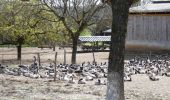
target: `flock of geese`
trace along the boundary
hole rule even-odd
[[[22,76],[29,77],[34,79],[41,78],[54,78],[55,74],[56,76],[56,78],[59,80],[65,81],[71,84],[76,84],[74,83],[81,84],[85,84],[89,81],[93,81],[95,80],[94,84],[97,85],[106,85],[108,63],[100,63],[100,64],[96,62],[92,63],[88,62],[84,62],[81,64],[58,64],[55,71],[55,69],[54,64],[50,63],[49,65],[44,65],[40,67],[39,67],[35,56],[33,64],[29,65],[30,66],[24,65],[20,65],[16,68],[9,68],[8,66],[4,66],[0,64],[0,74],[5,74],[17,76]],[[158,81],[161,75],[162,76],[170,77],[170,60],[160,60],[162,59],[153,60],[140,58],[136,59],[137,58],[130,60],[126,60],[124,66],[124,81],[132,81],[131,75],[140,74],[146,74],[151,81]],[[56,74],[55,73],[56,70]]]

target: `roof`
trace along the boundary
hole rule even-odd
[[[133,13],[140,12],[138,13],[143,12],[170,12],[170,2],[166,3],[156,3],[142,4],[140,6],[132,7],[130,9],[130,13]]]
[[[151,0],[152,3],[170,3],[170,0]]]
[[[103,41],[110,41],[111,40],[111,36],[79,36],[79,40],[82,42],[88,42],[86,41],[90,42]]]
[[[111,29],[109,29],[102,32],[106,33],[110,33],[111,31]]]

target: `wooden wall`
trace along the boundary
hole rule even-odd
[[[143,49],[147,49],[147,50],[155,48],[163,50],[170,50],[170,14],[136,14],[134,15],[129,15],[128,28],[127,32],[128,30],[126,41],[126,48],[129,49],[140,49],[140,45],[142,48]]]

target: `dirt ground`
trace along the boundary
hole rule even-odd
[[[93,82],[89,82],[86,84],[68,84],[67,82],[61,81],[52,82],[48,79],[32,79],[19,76],[0,75],[0,100],[103,100],[105,99],[106,87],[105,85],[94,85],[94,80]],[[154,81],[150,81],[146,75],[136,75],[132,76],[132,82],[125,82],[125,94],[126,100],[170,100],[170,77],[163,77],[158,81],[152,82]]]
[[[57,82],[50,81],[53,79],[31,79],[26,77],[20,76],[12,76],[8,75],[0,74],[0,100],[104,100],[105,98],[106,89],[106,85],[98,85],[100,86],[94,85],[95,81],[89,82],[86,84],[68,84],[67,82],[61,81],[55,81]],[[125,82],[125,96],[126,100],[170,100],[170,77],[162,76],[160,76],[160,80],[158,81],[150,81],[148,77],[145,75],[133,75],[132,78],[132,82]],[[32,59],[33,56],[40,52],[41,54],[41,60],[43,63],[47,63],[47,61],[50,61],[54,59],[54,56],[55,52],[49,49],[46,49],[42,50],[39,48],[23,48],[23,53],[25,53],[22,58],[22,62],[23,64],[27,64],[31,63]],[[16,62],[16,49],[14,48],[0,48],[0,54],[13,54],[11,55],[0,55],[1,63],[12,66],[20,62]],[[77,58],[79,63],[83,62],[84,61],[92,61],[93,59],[92,53],[88,53],[86,54],[78,54]],[[108,55],[108,53],[95,53],[95,60],[99,62],[103,62],[107,61]],[[63,49],[58,50],[60,49],[57,48],[58,56],[58,63],[63,61]],[[71,56],[70,49],[66,49],[67,53],[67,63],[70,63]]]

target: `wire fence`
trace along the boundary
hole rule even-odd
[[[29,64],[33,63],[33,57],[35,56],[41,64],[48,63],[53,63],[55,59],[55,55],[57,51],[57,62],[58,64],[61,63],[71,64],[72,48],[67,48],[61,49],[58,47],[56,47],[56,51],[54,51],[51,49],[43,49],[35,47],[33,48],[22,48],[22,53],[21,60],[17,60],[17,52],[16,48],[12,47],[13,48],[1,47],[0,50],[0,63],[3,64],[16,64],[14,65],[23,64]],[[97,50],[91,51],[84,51],[80,48],[82,47],[78,47],[78,51],[82,51],[81,52],[77,52],[76,59],[76,63],[80,64],[84,62],[91,62],[95,61],[99,63],[101,63],[108,62],[109,54],[109,50],[105,51],[95,51]],[[148,51],[146,52],[126,52],[125,57],[125,59],[133,59],[136,57],[148,58],[153,59],[161,58],[162,59],[170,59],[169,52],[158,52]]]
[[[22,48],[21,60],[17,60],[17,49],[12,47],[12,48],[3,47],[3,49],[1,46],[0,51],[0,63],[5,64],[29,64],[33,63],[33,59],[34,55],[38,60],[40,60],[41,65],[42,64],[47,63],[53,63],[55,59],[55,55],[57,52],[57,63],[63,63],[70,64],[71,62],[72,52],[72,48],[64,48],[60,49],[57,47],[56,46],[56,51],[54,51],[51,49],[43,49],[35,47],[33,48]],[[81,52],[77,52],[76,58],[76,62],[79,64],[83,62],[88,62],[99,61],[106,62],[108,59],[108,52],[102,52],[104,53],[98,52],[87,52],[85,53]]]

